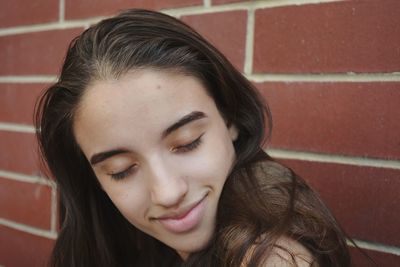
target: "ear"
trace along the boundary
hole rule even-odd
[[[232,124],[232,125],[229,126],[229,132],[231,139],[233,142],[237,140],[239,134],[238,130],[236,126]]]

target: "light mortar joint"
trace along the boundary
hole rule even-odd
[[[396,169],[400,170],[400,160],[389,160],[372,158],[360,157],[349,156],[329,154],[316,153],[312,152],[294,151],[278,149],[266,149],[266,152],[273,157],[277,158],[316,162],[340,164],[347,165],[362,166],[379,168]]]
[[[252,73],[253,59],[254,40],[255,22],[255,13],[254,9],[250,8],[248,11],[247,20],[246,41],[245,51],[244,72],[246,75],[250,75]]]
[[[28,225],[12,221],[7,219],[1,218],[0,219],[0,225],[1,225],[17,230],[39,236],[51,239],[53,239],[53,240],[57,238],[57,232],[56,232],[49,230],[42,229]]]
[[[384,244],[366,241],[359,240],[353,239],[353,240],[358,247],[364,249],[391,254],[398,256],[400,256],[400,247],[392,246]],[[352,247],[355,247],[353,243],[349,240],[346,240],[348,245]]]

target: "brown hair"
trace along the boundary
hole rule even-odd
[[[330,213],[311,189],[291,171],[276,163],[262,151],[263,138],[270,135],[264,133],[264,129],[271,129],[271,116],[254,87],[222,54],[187,25],[172,17],[157,12],[135,9],[124,12],[117,16],[102,21],[86,30],[71,43],[58,82],[51,86],[39,100],[36,112],[37,133],[42,155],[59,186],[61,197],[61,229],[51,259],[51,266],[171,266],[175,264],[187,266],[240,266],[252,247],[257,244],[247,265],[255,266],[264,261],[280,237],[287,236],[298,241],[310,251],[321,266],[349,266],[349,256],[343,233]],[[122,216],[99,185],[91,168],[74,138],[72,127],[75,111],[86,88],[92,81],[119,77],[130,70],[139,68],[174,69],[196,77],[203,83],[215,102],[221,114],[229,124],[234,124],[240,132],[238,138],[234,143],[237,159],[233,170],[227,179],[219,204],[216,229],[214,239],[206,249],[192,254],[187,261],[182,262],[176,252],[153,238],[139,231]]]

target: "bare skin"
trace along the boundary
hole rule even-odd
[[[103,189],[121,212],[135,227],[159,240],[175,250],[184,258],[191,253],[202,249],[207,246],[215,228],[215,221],[218,201],[226,179],[232,167],[235,157],[233,142],[238,135],[235,126],[227,127],[213,100],[207,93],[203,85],[193,77],[170,71],[140,70],[127,74],[117,80],[95,81],[87,90],[77,111],[74,126],[74,132],[78,142],[88,160],[92,163],[92,167]]]
[[[214,231],[217,206],[222,188],[235,160],[235,153],[232,142],[236,139],[238,134],[234,125],[229,127],[221,116],[213,100],[207,93],[205,88],[196,78],[170,71],[159,71],[148,69],[129,73],[116,80],[95,81],[87,90],[77,111],[74,123],[74,132],[80,147],[91,164],[100,184],[118,209],[135,227],[159,240],[174,249],[184,260],[192,253],[200,250],[207,246]],[[298,243],[290,239],[280,239],[278,244],[293,252],[298,266],[306,266],[312,259],[310,253]],[[282,250],[277,249],[266,261],[266,266],[290,266],[291,258]]]

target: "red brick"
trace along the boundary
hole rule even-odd
[[[182,17],[182,20],[190,25],[220,50],[233,64],[238,70],[243,70],[244,66],[246,32],[247,16],[246,11],[233,11],[229,12],[225,12],[188,16]]]
[[[258,85],[270,106],[274,122],[271,147],[278,148],[329,153],[360,156],[400,159],[400,145],[399,141],[400,131],[400,111],[399,107],[400,99],[400,83],[389,82],[387,83],[266,83]]]
[[[24,133],[10,132],[0,131],[0,169],[8,171],[23,173],[31,175],[39,175],[39,162],[37,154],[37,146],[36,139],[34,134],[28,133]]]
[[[33,115],[34,107],[36,100],[42,90],[48,86],[48,84],[0,84],[0,121],[5,122],[18,123],[29,124],[33,124]]]
[[[232,3],[239,2],[243,2],[246,0],[211,0],[212,4],[223,4]]]
[[[335,164],[329,163],[322,163],[293,160],[279,160],[291,168],[302,177],[317,191],[336,217],[347,233],[353,238],[387,244],[396,246],[400,246],[400,214],[397,212],[400,207],[400,200],[399,196],[400,188],[400,170]]]
[[[83,29],[76,29],[56,30],[30,33],[6,36],[0,37],[0,57],[2,60],[2,64],[0,64],[0,75],[22,75],[45,74],[58,74],[59,71],[68,46],[73,37],[77,36]]]
[[[20,267],[30,266],[33,267],[45,267],[54,244],[54,240],[49,239],[16,230],[0,225],[0,234],[1,238],[0,247],[0,264],[5,266]]]
[[[112,1],[104,0],[98,0],[94,6],[92,1],[69,0],[65,0],[65,17],[68,19],[74,19],[98,16],[112,15],[117,13],[122,10],[132,8],[137,8],[154,9],[156,10],[166,8],[175,8],[189,6],[202,5],[204,1],[200,0],[168,0],[164,1],[154,0],[135,0],[131,1],[127,0],[116,0]]]
[[[400,1],[394,0],[370,1],[356,1],[352,0],[308,5],[280,7],[256,10],[254,57],[254,72],[294,73],[345,72],[388,72],[399,71],[400,65]]]
[[[376,262],[377,266],[382,267],[391,267],[398,266],[400,262],[400,256],[397,256],[397,255],[380,252],[368,250],[363,249],[363,251],[367,253],[370,258],[372,258],[372,260]],[[357,267],[376,266],[370,263],[372,262],[360,252],[356,249],[351,247],[351,251],[352,259],[354,265],[351,266],[356,267]]]
[[[0,178],[0,211],[1,217],[21,223],[44,229],[50,229],[51,211],[51,188],[47,185],[22,182]]]
[[[11,1],[0,1],[0,28],[6,27],[23,25],[41,23],[50,22],[58,20],[59,8],[59,1],[49,0],[32,1],[18,0]]]

